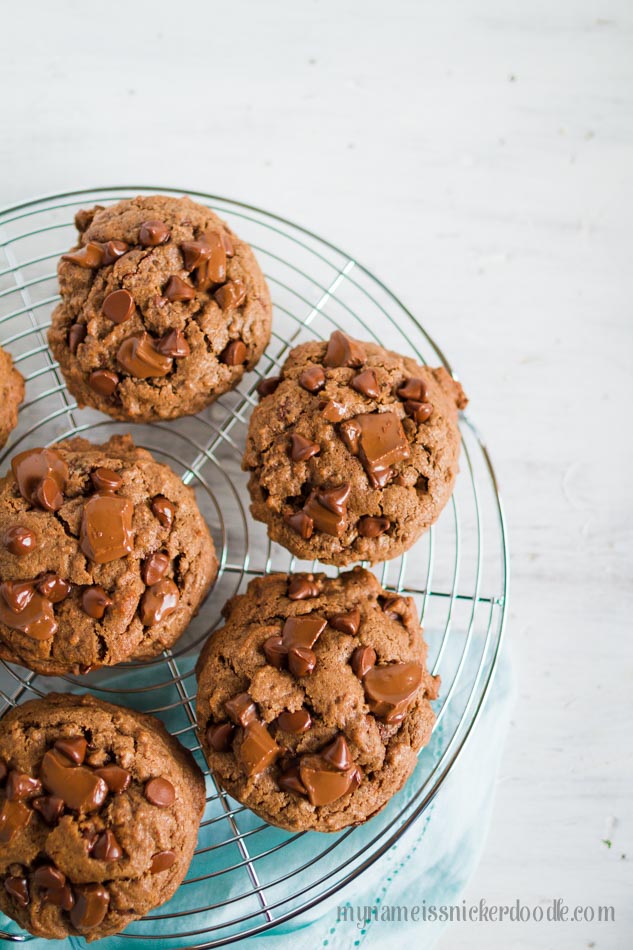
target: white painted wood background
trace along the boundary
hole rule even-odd
[[[367,0],[120,2],[96,5],[77,0],[0,5],[0,204],[5,205],[40,194],[98,184],[156,183],[224,194],[276,211],[337,242],[391,285],[446,351],[472,397],[472,415],[489,439],[507,507],[513,558],[513,591],[508,634],[519,683],[519,699],[502,765],[490,838],[467,899],[614,903],[616,925],[460,925],[445,932],[442,949],[627,948],[633,945],[632,562],[633,523],[631,430],[633,331],[633,7],[630,0]]]

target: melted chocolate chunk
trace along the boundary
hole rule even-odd
[[[82,765],[85,759],[87,748],[87,740],[82,736],[75,736],[67,738],[61,738],[55,741],[54,748],[68,759],[75,765]]]
[[[95,775],[99,776],[106,783],[108,790],[114,794],[120,794],[128,788],[131,782],[131,775],[129,771],[116,765],[112,764],[95,769]]]
[[[310,801],[313,806],[320,806],[330,804],[340,798],[354,787],[353,768],[346,771],[334,771],[324,766],[320,767],[316,760],[311,759],[309,763],[305,759],[300,763],[299,771],[301,782],[305,786]]]
[[[290,576],[287,593],[288,598],[292,600],[299,600],[310,599],[318,596],[320,592],[320,586],[315,580],[313,574],[295,574]]]
[[[63,800],[66,807],[72,810],[87,813],[100,809],[109,791],[105,781],[84,765],[71,765],[67,757],[54,748],[45,753],[40,768],[40,778],[43,785],[51,794]]]
[[[173,364],[172,358],[164,355],[157,350],[155,342],[145,331],[143,333],[131,336],[122,342],[117,352],[117,361],[124,370],[136,378],[144,379],[165,376],[171,371]]]
[[[110,895],[106,888],[101,884],[82,884],[74,886],[75,898],[75,903],[70,913],[71,924],[78,930],[88,930],[93,929],[101,924],[108,910]]]
[[[128,244],[119,240],[111,240],[101,245],[103,253],[102,266],[106,266],[114,263],[129,250]]]
[[[286,514],[283,519],[292,529],[296,533],[306,540],[312,536],[314,528],[314,520],[304,510],[293,513]]]
[[[359,520],[358,527],[358,531],[360,536],[368,538],[375,538],[385,533],[389,528],[391,523],[387,518],[381,517],[375,517],[365,516]]]
[[[316,529],[333,536],[340,536],[346,528],[347,522],[347,502],[351,489],[349,482],[342,485],[322,490],[315,489],[310,495],[303,510],[312,519]]]
[[[5,878],[4,885],[5,889],[18,905],[25,908],[30,902],[30,898],[27,879],[23,877],[13,875]]]
[[[62,458],[55,450],[46,448],[28,450],[17,455],[11,461],[12,471],[22,497],[33,505],[49,510],[57,510],[63,502],[63,495],[68,477],[68,467]]]
[[[0,595],[9,607],[15,613],[20,613],[28,606],[35,593],[35,589],[31,581],[6,581],[0,584]]]
[[[302,372],[299,377],[299,384],[307,391],[315,395],[324,388],[326,380],[325,374],[323,368],[318,365],[311,365]]]
[[[140,606],[140,616],[143,626],[152,626],[163,621],[176,610],[180,598],[179,589],[171,578],[164,578],[147,588],[141,599]]]
[[[207,728],[206,737],[208,743],[214,751],[221,752],[227,751],[230,747],[235,730],[235,728],[229,721],[217,724],[211,725]]]
[[[327,421],[334,423],[341,421],[345,414],[346,410],[344,406],[334,400],[330,400],[321,404],[320,407],[322,417]]]
[[[342,332],[337,330],[332,333],[328,343],[325,356],[323,362],[325,366],[330,367],[343,367],[342,366],[353,367],[361,366],[366,360],[366,355],[363,346],[357,341],[352,339]]]
[[[10,800],[25,800],[33,796],[41,793],[41,784],[39,780],[28,775],[15,770],[11,770],[8,775],[5,790],[6,798]]]
[[[80,535],[80,546],[83,553],[94,563],[103,564],[122,558],[133,551],[133,542],[132,521],[134,510],[133,504],[129,499],[107,494],[95,494],[84,504]]]
[[[28,604],[19,611],[14,611],[6,602],[4,597],[0,596],[0,621],[10,628],[23,633],[37,640],[47,640],[54,636],[58,628],[51,602],[40,594],[34,592],[30,598]]]
[[[410,457],[410,449],[400,419],[394,412],[377,412],[359,415],[341,424],[341,436],[352,454],[359,455],[372,487],[384,487],[394,474],[392,466]]]
[[[376,717],[382,718],[388,725],[402,721],[409,705],[413,702],[422,682],[423,674],[422,664],[416,662],[406,662],[373,667],[364,675],[363,682],[367,703],[371,711]]]
[[[102,307],[102,313],[115,324],[121,324],[127,321],[134,315],[136,307],[135,302],[128,290],[120,289],[109,293],[104,300]]]
[[[123,483],[123,479],[119,473],[105,467],[100,467],[91,473],[91,479],[94,486],[97,491],[103,493],[113,493],[119,490]]]
[[[169,567],[170,561],[169,555],[164,552],[156,552],[146,559],[143,564],[141,574],[144,583],[150,587],[162,579]]]
[[[405,411],[413,418],[416,423],[421,424],[426,422],[431,416],[433,412],[433,407],[430,403],[413,401],[407,401],[405,404]]]
[[[52,573],[47,573],[40,577],[37,581],[36,587],[40,594],[54,604],[60,603],[69,595],[71,588],[70,583],[56,574]]]
[[[315,614],[286,618],[282,632],[282,640],[287,651],[294,647],[312,647],[325,628],[327,620]]]
[[[257,712],[255,704],[251,697],[247,692],[243,692],[226,701],[224,705],[226,712],[232,721],[238,726],[245,727],[257,718]]]
[[[376,652],[371,646],[360,646],[353,653],[351,659],[352,670],[359,679],[362,679],[375,664],[377,657]]]
[[[5,799],[0,810],[0,844],[8,844],[14,837],[14,836],[25,829],[29,822],[33,813],[31,808],[26,805],[23,801]]]
[[[238,307],[246,300],[246,288],[244,284],[240,279],[228,281],[215,291],[214,298],[222,310],[230,310]]]
[[[251,776],[260,774],[273,763],[281,751],[271,736],[265,725],[257,719],[253,719],[245,728],[241,744],[237,753],[237,757],[246,775]]]
[[[297,766],[293,766],[280,774],[277,780],[278,787],[284,791],[288,791],[304,795],[307,795],[307,790],[300,777],[299,769]]]
[[[52,826],[56,825],[64,810],[64,802],[61,797],[50,795],[35,798],[31,802],[32,807],[40,813],[47,825]]]
[[[16,525],[7,529],[2,538],[2,542],[9,553],[16,557],[23,557],[37,549],[37,543],[35,535],[32,530],[24,526]]]

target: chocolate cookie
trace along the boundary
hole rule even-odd
[[[268,525],[268,535],[300,558],[341,565],[363,560],[374,562],[390,559],[409,549],[419,536],[435,522],[451,494],[458,467],[460,440],[457,411],[468,403],[462,389],[444,368],[430,369],[372,343],[360,343],[335,330],[328,342],[310,342],[292,349],[279,377],[263,380],[259,387],[262,400],[251,416],[243,467],[252,473],[249,482],[252,516]]]
[[[25,386],[23,377],[13,365],[12,359],[9,353],[0,346],[0,449],[4,446],[10,434],[17,424],[18,416],[18,409],[24,397]]]
[[[357,567],[333,580],[321,574],[271,575],[251,581],[245,594],[231,599],[225,607],[226,625],[210,637],[197,664],[198,687],[197,718],[202,744],[216,779],[238,800],[271,823],[290,830],[334,831],[364,821],[380,811],[413,771],[418,750],[428,742],[435,717],[428,700],[436,698],[440,679],[430,676],[425,667],[426,648],[412,599],[384,591],[372,573]]]
[[[156,718],[85,696],[51,694],[44,699],[30,701],[9,711],[2,719],[0,733],[0,909],[35,936],[62,939],[70,935],[84,936],[89,942],[120,931],[128,924],[169,899],[184,878],[192,857],[205,801],[204,779],[191,754],[176,741]]]
[[[270,338],[272,308],[267,284],[251,250],[215,213],[189,199],[157,196],[124,200],[114,206],[79,212],[75,220],[80,235],[78,247],[61,258],[58,271],[62,300],[54,313],[48,340],[71,392],[82,406],[89,405],[119,419],[138,421],[171,419],[198,412],[223,393],[237,385],[246,370],[254,368]]]
[[[96,667],[155,655],[176,642],[198,609],[216,575],[217,561],[212,540],[192,493],[172,471],[126,437],[114,437],[100,447],[77,437],[50,449],[33,449],[13,457],[9,473],[0,482],[0,657],[47,675],[86,671]]]

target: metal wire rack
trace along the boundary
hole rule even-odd
[[[215,209],[253,247],[266,274],[274,301],[273,336],[264,358],[237,388],[200,415],[173,423],[138,426],[116,423],[91,410],[78,410],[47,347],[46,332],[57,297],[56,261],[75,242],[73,215],[80,208],[142,194],[182,192],[162,188],[111,187],[64,194],[32,201],[0,212],[0,341],[12,354],[28,385],[18,427],[0,457],[1,472],[16,451],[82,434],[98,442],[124,430],[193,485],[202,511],[211,528],[220,560],[219,578],[205,605],[175,649],[153,660],[97,671],[85,677],[47,678],[8,664],[0,664],[0,714],[20,702],[55,690],[84,691],[158,715],[177,738],[193,751],[207,777],[207,803],[195,856],[185,881],[171,902],[104,943],[114,948],[150,940],[160,933],[161,947],[219,947],[273,927],[335,896],[385,853],[428,806],[448,774],[473,729],[492,684],[504,626],[508,578],[508,562],[504,518],[490,457],[473,424],[464,415],[461,471],[453,498],[436,526],[407,554],[376,568],[382,585],[415,597],[429,646],[429,666],[443,678],[435,731],[408,784],[382,813],[363,826],[332,835],[292,834],[268,826],[218,788],[210,776],[195,734],[195,661],[201,642],[220,624],[222,604],[257,575],[275,570],[335,570],[299,561],[266,539],[265,529],[248,518],[245,478],[239,467],[257,380],[277,371],[292,346],[342,329],[361,339],[372,339],[430,364],[449,363],[415,318],[379,280],[341,250],[286,220],[244,204],[208,195],[190,193],[192,198]],[[32,940],[8,920],[0,926],[0,936],[13,943]]]

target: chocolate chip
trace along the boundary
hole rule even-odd
[[[346,411],[344,406],[334,400],[330,400],[320,405],[321,415],[327,421],[334,423],[339,422],[344,416]]]
[[[407,613],[407,601],[401,596],[396,594],[387,597],[382,603],[382,609],[385,614],[393,619],[400,619]]]
[[[247,358],[248,352],[244,343],[240,340],[234,340],[227,345],[220,355],[220,361],[227,365],[232,366],[239,365],[245,362]]]
[[[328,623],[335,629],[346,634],[354,636],[357,634],[360,626],[361,618],[360,609],[357,607],[347,612],[337,614],[328,619]]]
[[[283,378],[279,376],[265,378],[260,380],[256,387],[259,398],[263,398],[275,392]]]
[[[75,765],[80,765],[84,762],[87,749],[87,742],[85,738],[81,736],[66,738],[61,738],[55,741],[54,748],[65,756]]]
[[[27,878],[16,876],[10,876],[5,879],[4,884],[5,889],[18,905],[25,908],[30,903],[30,899]]]
[[[365,516],[359,520],[358,527],[358,532],[362,537],[371,538],[375,538],[385,533],[389,528],[391,523],[387,518],[381,517],[375,517]]]
[[[216,290],[213,296],[216,301],[223,310],[227,310],[239,307],[244,301],[246,297],[246,288],[244,284],[241,280],[237,279],[228,281],[222,286]]]
[[[119,325],[130,319],[134,314],[136,309],[135,302],[131,294],[127,290],[119,289],[108,294],[104,300],[102,307],[102,313],[115,324]]]
[[[176,855],[174,851],[170,850],[164,850],[154,854],[152,857],[149,870],[151,874],[159,873],[172,867],[176,860]]]
[[[133,551],[133,537],[132,522],[134,507],[130,499],[109,494],[95,494],[84,504],[80,533],[80,547],[85,556],[95,563],[104,564],[124,557]]]
[[[397,395],[402,401],[412,400],[426,403],[428,392],[426,384],[421,378],[409,378],[402,383],[397,389]]]
[[[278,716],[277,721],[279,728],[286,732],[293,734],[301,734],[309,730],[312,725],[312,720],[309,712],[306,708],[302,708],[293,712],[285,711]]]
[[[153,340],[148,333],[144,332],[129,337],[122,342],[117,351],[117,360],[120,366],[128,373],[136,378],[143,379],[166,376],[171,370],[173,365],[173,360],[158,351]]]
[[[412,416],[415,421],[420,424],[425,423],[431,417],[433,410],[433,406],[427,402],[419,402],[410,400],[405,403],[405,410],[408,415]]]
[[[284,518],[285,523],[294,531],[306,541],[312,536],[314,528],[314,519],[303,511],[299,511],[294,513],[286,514]]]
[[[40,482],[35,491],[32,502],[45,511],[56,511],[60,509],[64,502],[64,498],[57,482],[53,477],[46,477]]]
[[[82,608],[87,615],[94,619],[101,620],[104,616],[107,608],[113,604],[112,600],[101,586],[96,585],[86,588],[83,592],[81,598]]]
[[[100,467],[91,473],[91,479],[96,491],[104,493],[113,493],[119,490],[123,483],[123,479],[119,473],[105,467]]]
[[[119,378],[117,374],[107,370],[96,370],[91,373],[88,378],[88,385],[98,394],[107,397],[111,396],[115,391],[119,383]]]
[[[171,302],[186,302],[192,300],[195,296],[196,292],[194,288],[176,275],[172,275],[169,279],[167,284],[163,291],[164,297]]]
[[[54,573],[47,573],[38,579],[37,584],[37,589],[42,596],[54,604],[60,603],[69,595],[71,588],[70,583]]]
[[[67,757],[54,748],[44,754],[40,768],[40,778],[44,787],[53,795],[62,799],[69,809],[85,813],[99,809],[107,797],[108,789],[106,783],[90,769],[81,765],[71,765]]]
[[[6,530],[2,538],[3,544],[10,554],[17,557],[23,557],[35,550],[37,546],[35,534],[27,527],[16,525]]]
[[[292,600],[302,600],[317,597],[320,592],[319,584],[314,580],[314,575],[310,574],[305,575],[299,574],[290,575],[287,592],[288,598]]]
[[[289,649],[288,654],[288,666],[291,673],[297,677],[301,677],[311,674],[316,666],[316,656],[313,650],[307,647],[296,646]]]
[[[131,781],[131,775],[129,771],[116,765],[112,764],[95,769],[95,774],[101,778],[107,786],[109,791],[115,794],[119,794],[126,790],[129,786]]]
[[[148,586],[152,586],[162,579],[169,567],[170,561],[169,555],[163,552],[156,552],[144,561],[141,574],[144,583]]]
[[[163,495],[158,495],[151,501],[151,510],[161,525],[166,528],[171,528],[175,515],[175,505]]]
[[[295,766],[280,774],[277,780],[278,787],[283,791],[289,791],[304,795],[307,795],[307,791],[300,777],[299,768]]]
[[[225,710],[231,720],[238,726],[245,727],[257,717],[257,712],[255,704],[250,695],[246,691],[236,695],[224,703]]]
[[[163,355],[173,358],[183,358],[189,356],[191,352],[190,347],[183,332],[177,329],[172,329],[161,338],[156,345],[156,349]]]
[[[31,581],[5,581],[0,584],[0,595],[9,607],[15,613],[19,613],[23,612],[35,595],[35,589]]]
[[[198,288],[203,291],[209,290],[212,286],[223,283],[226,279],[226,252],[222,238],[217,232],[206,232],[201,240],[191,244],[198,245],[197,259],[195,277]]]
[[[353,653],[351,659],[351,664],[354,674],[361,680],[371,668],[375,665],[377,657],[376,652],[371,646],[359,646]]]
[[[271,636],[263,643],[263,650],[268,663],[279,670],[285,665],[288,649],[284,646],[282,637],[278,636]]]
[[[142,223],[139,232],[139,243],[146,247],[153,247],[161,245],[169,240],[170,230],[161,220],[152,219]]]
[[[236,754],[244,772],[249,776],[261,774],[267,767],[273,763],[281,751],[262,722],[255,718],[246,726],[242,740]]]
[[[45,904],[50,904],[60,907],[67,912],[71,911],[75,903],[75,899],[72,891],[69,885],[66,884],[59,888],[51,888],[43,892],[42,899]]]
[[[88,930],[93,929],[101,924],[108,910],[110,895],[106,888],[101,884],[83,884],[74,886],[75,896],[75,903],[70,913],[70,919],[73,926],[79,930]]]
[[[366,357],[363,346],[359,342],[352,339],[342,332],[337,330],[332,333],[328,343],[325,356],[323,362],[326,367],[341,367],[343,366],[354,367],[362,365],[365,361]]]
[[[187,271],[193,271],[206,261],[210,257],[212,249],[209,243],[206,239],[202,239],[192,241],[184,242],[180,247],[183,257],[184,266]]]
[[[6,798],[12,801],[17,800],[25,800],[34,795],[40,794],[42,790],[40,781],[26,774],[18,772],[17,770],[11,770],[8,775],[5,790]]]
[[[351,754],[347,743],[345,739],[342,735],[338,735],[331,744],[322,749],[320,753],[323,759],[339,771],[345,771],[349,769],[352,764]]]
[[[173,580],[169,578],[164,578],[147,588],[142,597],[140,603],[139,612],[141,621],[144,626],[153,626],[160,623],[172,614],[177,608],[180,597],[179,589]]]
[[[53,888],[54,889],[61,888],[66,882],[66,878],[62,871],[52,865],[41,865],[34,870],[32,877],[32,881],[39,887],[45,889]]]
[[[102,266],[106,266],[112,264],[122,256],[130,249],[127,243],[119,240],[111,240],[102,244],[103,255]]]
[[[35,798],[31,802],[32,807],[41,814],[44,821],[50,826],[56,825],[64,810],[64,802],[61,797],[50,795]]]
[[[108,829],[98,835],[90,851],[91,857],[95,859],[109,862],[121,859],[123,855],[123,851],[112,831]]]
[[[171,806],[176,799],[176,795],[174,787],[171,782],[162,777],[149,779],[144,788],[144,794],[146,799],[152,804],[158,807],[163,808]]]
[[[290,437],[289,455],[292,461],[305,461],[320,452],[320,445],[317,444],[297,433],[293,433]]]
[[[377,717],[383,719],[388,725],[402,721],[408,707],[412,702],[421,685],[423,677],[423,668],[419,662],[405,662],[372,667],[364,676],[363,682],[367,703],[371,712]]]
[[[68,345],[71,353],[75,354],[80,343],[84,341],[87,335],[87,327],[83,324],[72,324],[68,334]]]
[[[206,737],[208,745],[216,752],[222,752],[227,751],[230,746],[235,729],[233,725],[229,722],[225,722],[209,726],[206,732]]]
[[[311,365],[302,372],[299,377],[299,383],[304,389],[313,394],[320,392],[325,385],[326,379],[324,371],[322,367],[317,365]]]
[[[369,398],[377,399],[380,395],[380,387],[374,370],[368,369],[352,378],[351,384],[352,388],[361,394]]]
[[[103,262],[104,252],[102,246],[95,242],[90,242],[75,251],[62,255],[62,260],[68,261],[87,269],[94,269],[100,267]]]

